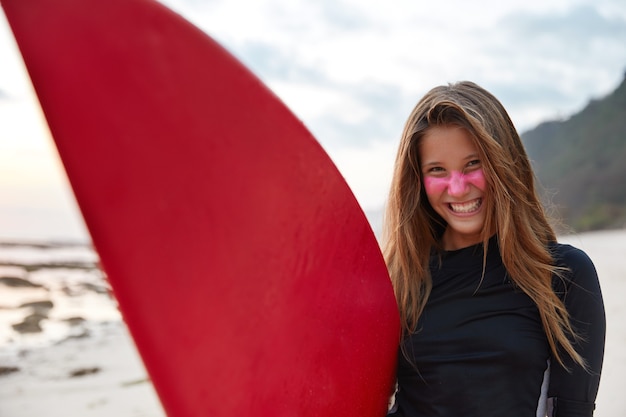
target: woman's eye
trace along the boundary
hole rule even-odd
[[[467,165],[468,167],[472,167],[479,166],[480,164],[480,160],[476,159],[477,160],[471,160]]]

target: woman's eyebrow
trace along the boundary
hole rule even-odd
[[[420,165],[424,166],[442,165],[442,163],[436,160],[432,160],[430,161],[426,161]],[[462,160],[466,160],[479,159],[479,155],[476,153],[472,153],[462,158]]]

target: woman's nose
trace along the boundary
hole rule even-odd
[[[452,171],[449,182],[448,189],[448,194],[455,197],[457,196],[461,196],[469,192],[469,185],[465,176],[460,172],[456,171]]]

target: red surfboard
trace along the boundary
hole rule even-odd
[[[300,121],[250,72],[207,35],[157,2],[145,0],[0,0],[21,51],[79,205],[122,312],[168,416],[384,416],[394,378],[399,332],[397,307],[380,249],[365,216],[336,167]]]

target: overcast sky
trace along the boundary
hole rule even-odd
[[[469,1],[375,0],[164,0],[165,4],[182,14],[221,43],[253,71],[301,118],[339,167],[366,212],[382,208],[391,176],[391,168],[403,123],[417,100],[433,86],[465,79],[480,83],[502,100],[520,133],[532,128],[542,121],[568,117],[582,109],[590,99],[603,97],[617,87],[626,70],[626,3],[622,0],[496,0]],[[8,26],[0,15],[0,239],[86,239],[86,233]]]

